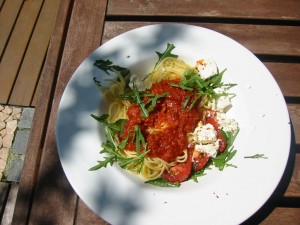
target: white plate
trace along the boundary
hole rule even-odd
[[[189,25],[169,24],[147,26],[132,30],[112,39],[97,49],[79,66],[66,87],[59,106],[57,125],[57,143],[59,155],[65,173],[72,186],[80,197],[94,212],[113,225],[196,224],[238,224],[244,221],[256,212],[269,198],[278,184],[286,167],[290,146],[290,123],[287,108],[281,91],[270,73],[258,59],[248,50],[233,40],[219,33],[207,29]],[[150,71],[157,59],[155,51],[161,52],[165,50],[167,43],[173,43],[176,47],[172,52],[193,65],[198,59],[205,57],[213,57],[221,70],[227,68],[224,78],[226,82],[236,83],[234,90],[237,95],[234,99],[231,114],[239,123],[240,131],[235,143],[235,148],[239,151],[230,163],[235,164],[237,168],[226,167],[222,172],[216,170],[208,171],[206,176],[200,178],[198,183],[191,181],[183,183],[180,188],[161,188],[144,184],[141,180],[122,170],[117,165],[93,172],[87,171],[102,157],[99,153],[104,136],[96,121],[89,115],[106,113],[107,105],[100,95],[92,77],[102,80],[104,73],[92,65],[96,59],[108,59],[121,66],[129,68],[136,74],[144,74]],[[257,154],[265,154],[269,159],[246,159],[243,157]]]

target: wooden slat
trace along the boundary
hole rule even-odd
[[[292,149],[291,153],[293,157],[290,157],[290,158],[295,160],[295,162],[291,161],[289,163],[287,166],[287,169],[288,173],[292,172],[292,176],[290,180],[288,174],[287,175],[286,180],[284,177],[283,179],[285,187],[287,182],[288,182],[288,186],[286,191],[284,194],[285,197],[292,198],[299,198],[300,200],[300,153],[295,154],[293,151],[295,149]]]
[[[21,7],[23,2],[22,0],[8,0],[10,1],[6,1],[1,10],[0,15],[0,60],[2,57],[4,48],[8,41],[9,37],[11,33]],[[0,3],[0,9],[3,3],[3,0]]]
[[[300,78],[299,74],[300,68],[300,63],[282,63],[266,62],[265,65],[272,74],[277,82],[282,91],[284,96],[289,97],[300,97]]]
[[[27,153],[25,158],[22,175],[20,181],[19,191],[14,214],[13,224],[19,225],[20,224],[25,224],[29,216],[31,204],[31,201],[36,182],[38,168],[39,170],[40,157],[44,140],[44,128],[45,130],[48,122],[48,114],[51,107],[53,86],[55,86],[54,80],[56,79],[57,73],[57,66],[59,64],[61,49],[63,48],[65,31],[67,24],[67,17],[71,6],[70,0],[61,0],[54,30],[50,42],[47,55],[40,80],[40,87],[41,91],[38,99],[34,118],[33,125],[28,143]]]
[[[278,224],[299,225],[300,217],[300,208],[286,208],[278,207],[274,209],[269,216],[260,223],[260,225],[271,225]]]
[[[11,36],[4,55],[1,62],[0,67],[0,80],[1,86],[0,99],[0,103],[7,103],[8,99],[16,77],[26,49],[28,43],[42,4],[44,0],[36,0],[34,1],[25,1],[24,3],[13,32]]]
[[[2,6],[3,6],[4,0],[0,0],[0,10]]]
[[[10,183],[0,182],[0,221],[2,221],[2,219],[6,203],[8,194],[9,194],[10,187]]]
[[[21,105],[26,106],[30,105],[38,80],[43,64],[50,38],[55,22],[59,4],[61,0],[46,0],[44,3],[28,47],[23,61],[10,97],[9,100],[9,104],[16,105]]]
[[[82,1],[78,0],[74,2],[67,36],[56,88],[47,130],[47,134],[42,152],[41,160],[34,198],[32,205],[29,224],[73,224],[77,199],[77,196],[69,184],[60,165],[55,142],[55,128],[56,114],[59,102],[64,89],[67,82],[77,67],[95,48],[99,46],[102,34],[102,30],[107,1],[91,0]],[[55,210],[50,209],[55,208]]]
[[[109,224],[97,215],[90,209],[87,207],[83,201],[79,199],[78,202],[76,220],[76,225],[96,224],[99,225],[109,225]]]
[[[295,136],[295,140],[294,140],[297,145],[300,145],[300,104],[288,104],[288,108],[291,121],[293,129],[293,130]]]
[[[11,185],[7,201],[5,207],[5,208],[2,219],[1,224],[6,225],[7,223],[7,225],[12,223],[13,214],[15,206],[16,199],[18,191],[19,186],[16,182],[15,184],[11,184]]]
[[[235,24],[206,23],[191,23],[191,24],[211,29],[221,33],[230,37],[242,44],[252,52],[256,54],[278,55],[295,56],[300,56],[300,48],[294,47],[299,45],[300,35],[300,26],[280,26],[280,30],[278,26],[266,25],[257,25]],[[129,30],[145,25],[155,24],[148,22],[147,23],[141,22],[106,22],[105,24],[104,39],[103,37],[104,43],[112,38]]]
[[[116,16],[123,15],[129,16],[133,15],[154,16],[178,16],[184,17],[189,16],[193,17],[226,18],[266,19],[295,20],[300,20],[300,15],[299,10],[300,6],[300,2],[296,0],[277,1],[269,0],[242,1],[232,0],[226,0],[226,3],[218,0],[212,0],[208,1],[204,0],[195,0],[183,1],[181,0],[165,1],[131,0],[132,1],[114,0],[110,0],[108,6],[108,15]]]
[[[40,92],[41,88],[41,83],[42,82],[38,81],[36,89],[34,93],[33,99],[32,100],[30,104],[31,107],[36,107],[38,99],[38,96]]]

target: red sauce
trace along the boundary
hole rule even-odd
[[[135,144],[132,140],[134,135],[134,126],[139,125],[147,143],[147,149],[151,151],[147,154],[151,157],[157,157],[169,162],[174,161],[176,157],[182,155],[184,150],[188,148],[187,133],[193,132],[199,121],[201,116],[198,105],[199,101],[194,105],[192,109],[187,108],[183,109],[183,104],[191,94],[191,91],[186,91],[176,87],[171,86],[170,84],[179,83],[179,80],[174,80],[170,81],[163,81],[159,83],[153,84],[150,90],[150,93],[157,94],[162,94],[168,92],[166,96],[158,100],[153,111],[151,111],[149,117],[142,117],[141,110],[138,105],[132,105],[127,112],[128,119],[125,125],[121,139],[127,138],[128,133],[130,137],[126,149],[134,151],[136,150]],[[147,96],[143,101],[147,102]]]

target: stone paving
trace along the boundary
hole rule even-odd
[[[23,166],[24,159],[27,147],[27,143],[29,138],[34,112],[34,108],[3,105],[0,105],[0,181],[7,182],[19,182],[20,177]]]

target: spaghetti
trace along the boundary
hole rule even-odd
[[[223,73],[213,74],[212,78],[205,80],[201,79],[196,67],[192,67],[170,52],[175,46],[168,44],[165,54],[159,54],[159,60],[152,71],[142,80],[135,76],[127,77],[114,70],[117,75],[117,80],[109,80],[112,84],[105,90],[104,95],[110,102],[107,116],[103,117],[92,116],[106,126],[110,140],[103,144],[103,152],[107,152],[110,156],[91,169],[94,170],[116,162],[123,168],[142,177],[145,181],[161,179],[168,182],[182,182],[206,165],[211,157],[201,150],[202,147],[193,133],[197,126],[210,122],[217,137],[215,141],[221,142],[215,145],[224,149],[218,149],[220,153],[226,150],[226,141],[217,122],[213,124],[216,112],[211,110],[214,99],[219,97],[213,89],[223,85],[220,81]],[[139,84],[143,84],[146,89],[142,90]],[[209,148],[206,142],[204,147]]]

